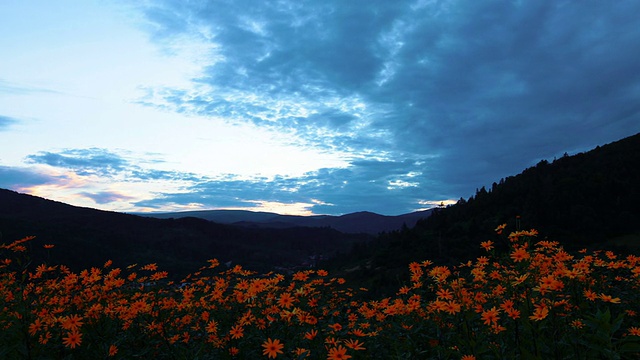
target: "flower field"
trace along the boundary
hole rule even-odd
[[[155,264],[133,265],[123,269],[113,267],[111,262],[76,273],[63,265],[29,263],[29,247],[42,246],[54,252],[54,245],[39,244],[31,236],[0,247],[0,359],[133,359],[146,357],[152,359],[378,359],[640,359],[640,256],[618,256],[610,251],[567,253],[557,242],[538,239],[536,230],[516,231],[506,235],[502,224],[496,230],[500,247],[490,240],[480,243],[486,255],[455,267],[436,266],[428,260],[407,264],[411,280],[393,297],[375,300],[357,300],[366,289],[352,288],[345,281],[319,269],[311,269],[286,276],[274,273],[258,274],[238,266],[227,268],[214,259],[182,281],[174,283]]]

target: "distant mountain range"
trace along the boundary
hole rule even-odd
[[[441,263],[456,264],[480,254],[479,242],[495,238],[494,228],[506,222],[509,229],[536,227],[542,236],[561,241],[569,251],[586,247],[635,252],[640,249],[640,133],[584,153],[559,158],[551,162],[545,160],[517,175],[501,179],[489,188],[482,187],[472,196],[446,208],[394,216],[385,216],[368,212],[360,212],[338,216],[290,216],[271,213],[223,210],[135,215],[81,208],[0,188],[0,241],[8,242],[30,235],[38,236],[33,246],[34,265],[43,260],[66,264],[74,269],[98,266],[110,259],[118,266],[140,263],[157,263],[160,268],[180,274],[194,271],[212,257],[259,271],[307,267],[321,261],[324,267],[382,294],[396,290],[409,262],[430,259]],[[50,261],[41,245],[48,243],[55,244]]]
[[[347,214],[340,216],[323,215],[307,216],[283,215],[267,212],[258,212],[238,210],[213,210],[160,213],[135,213],[135,215],[165,219],[176,218],[195,217],[218,223],[255,228],[280,228],[307,227],[329,227],[344,233],[365,233],[375,235],[379,233],[399,230],[404,226],[409,228],[415,226],[418,220],[426,218],[432,213],[432,209],[395,216],[387,216],[365,211]]]
[[[9,242],[32,234],[37,237],[33,245],[34,264],[47,259],[48,253],[42,249],[42,244],[55,244],[55,261],[77,269],[93,267],[112,259],[119,267],[135,263],[157,263],[163,269],[182,276],[197,269],[211,258],[243,265],[252,270],[269,271],[275,268],[293,268],[305,266],[350,250],[354,243],[371,241],[378,232],[389,232],[415,225],[418,219],[429,216],[430,210],[398,216],[384,216],[367,212],[362,212],[338,216],[287,216],[272,213],[228,210],[136,215],[80,207],[0,188],[0,242]]]

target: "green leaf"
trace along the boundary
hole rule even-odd
[[[634,341],[626,341],[620,346],[619,351],[623,353],[636,353],[640,355],[640,341],[636,340]]]

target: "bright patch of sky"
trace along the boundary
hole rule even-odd
[[[6,50],[0,69],[0,109],[5,123],[13,127],[2,134],[2,165],[23,167],[26,156],[44,151],[64,152],[69,149],[108,149],[143,167],[192,173],[211,178],[232,175],[240,178],[271,177],[282,174],[298,176],[321,167],[345,166],[345,153],[320,151],[305,147],[290,134],[272,131],[250,124],[235,124],[222,117],[206,116],[190,116],[140,104],[141,99],[148,103],[148,92],[167,88],[198,92],[202,86],[191,81],[200,75],[203,67],[216,62],[216,45],[203,42],[198,36],[179,35],[159,46],[150,42],[149,36],[141,30],[150,25],[125,11],[134,11],[122,4],[86,1],[51,2],[47,1],[27,1],[2,4],[1,20],[4,35],[0,40],[0,48]],[[31,164],[34,171],[43,172],[61,180],[50,185],[16,186],[17,190],[76,204],[124,210],[141,210],[130,201],[184,188],[185,182],[127,183],[124,175],[102,178],[77,177],[74,172],[61,172]],[[107,197],[95,205],[87,193],[101,190],[129,195]],[[174,204],[163,209],[178,209],[184,206]],[[130,203],[112,206],[123,201]],[[277,209],[272,203],[268,208]]]
[[[0,2],[0,186],[78,205],[121,211],[166,211],[204,209],[246,209],[295,214],[341,214],[363,210],[394,215],[449,203],[547,158],[586,150],[640,132],[640,63],[636,60],[640,49],[640,2],[591,3],[554,1],[421,1],[397,2],[365,0],[308,2],[285,0],[273,3],[244,0],[177,1],[29,0]]]

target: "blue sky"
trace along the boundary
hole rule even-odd
[[[8,0],[0,5],[0,186],[80,206],[120,211],[170,211],[204,209],[248,209],[293,214],[340,214],[366,210],[394,216],[473,195],[476,189],[517,173],[539,161],[587,150],[640,132],[640,1],[377,1],[373,0],[277,1],[220,0],[196,1]]]

